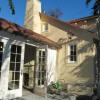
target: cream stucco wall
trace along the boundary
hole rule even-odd
[[[62,47],[58,49],[57,50],[56,58],[57,57],[56,63],[56,67],[55,70],[57,70],[53,72],[55,76],[55,79],[59,80],[65,83],[66,84],[72,85],[73,84],[83,84],[84,86],[87,84],[91,85],[92,84],[93,84],[95,80],[94,77],[94,63],[95,49],[92,38],[95,36],[89,32],[88,31],[77,28],[75,28],[71,26],[60,21],[58,21],[50,17],[44,16],[42,17],[41,15],[41,21],[40,18],[39,13],[41,5],[39,1],[38,3],[38,0],[29,0],[29,2],[27,3],[26,14],[26,23],[25,21],[26,28],[28,24],[29,25],[29,29],[33,30],[34,32],[41,33],[41,24],[44,23],[48,23],[48,31],[42,32],[42,36],[43,35],[52,40],[60,44],[61,44]],[[71,43],[76,43],[77,45],[77,62],[73,63],[68,63],[68,55],[67,57],[68,51],[68,45]],[[84,90],[83,87],[76,86],[76,88],[69,88],[73,86],[68,86],[69,90],[76,91],[85,94],[85,93],[89,93],[91,92],[90,88],[86,89],[86,86]],[[69,31],[70,31],[75,35],[70,34]],[[27,4],[29,3],[30,1],[30,4]],[[51,69],[54,70],[54,69],[55,68]],[[54,75],[53,78],[54,80]],[[31,8],[32,6],[32,10]]]
[[[67,31],[64,30],[49,23],[48,25],[49,29],[48,32],[44,32],[43,35],[59,43],[62,43],[62,47],[61,48],[57,50],[57,59],[56,70],[56,74],[57,80],[61,81],[65,84],[69,84],[68,85],[69,91],[76,92],[79,94],[87,94],[92,92],[91,88],[90,88],[94,83],[95,79],[94,78],[94,61],[95,51],[95,47],[92,41],[87,33],[85,33],[83,34],[80,30],[80,34],[77,35],[79,36],[73,36],[69,33],[68,35]],[[68,60],[68,45],[72,43],[76,43],[77,47],[77,62],[73,63],[69,63]],[[83,39],[81,35],[81,33],[83,35],[85,34],[86,36],[86,40],[84,35]],[[74,85],[76,84],[78,84],[78,88],[77,86],[75,87]],[[79,84],[82,85],[83,85],[83,87],[81,86],[80,88]],[[88,85],[89,85],[89,87],[85,86]],[[73,88],[69,88],[70,87],[72,87]],[[82,88],[85,87],[84,89]],[[69,86],[70,85],[72,86]]]
[[[68,38],[68,34],[67,31],[65,31],[49,23],[48,24],[48,31],[44,32],[46,31],[42,32],[42,36],[43,35],[56,42],[58,42],[60,38],[61,40],[63,38],[67,39]]]
[[[58,80],[62,80],[61,81],[72,85],[79,84],[86,85],[90,85],[90,86],[94,84],[95,79],[94,78],[94,53],[95,55],[94,51],[94,47],[93,44],[83,40],[76,40],[78,41],[74,40],[76,41],[73,41],[74,44],[76,42],[77,46],[77,62],[73,63],[69,63],[68,60],[68,45],[69,43],[66,44],[62,46],[62,49],[58,50],[58,57],[57,72]],[[79,91],[75,89],[75,91],[80,92],[80,89]],[[85,88],[84,90],[81,90],[81,92],[84,92]]]

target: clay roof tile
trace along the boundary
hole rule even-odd
[[[17,32],[17,35],[19,32],[19,36],[21,33],[21,35],[26,36],[36,41],[50,46],[55,47],[59,47],[57,43],[47,38],[46,37],[34,32],[31,30],[25,28],[14,23],[12,23],[4,19],[0,18],[0,29],[3,28],[1,29],[7,30],[13,33],[16,32]]]

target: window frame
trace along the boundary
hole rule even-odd
[[[41,31],[44,32],[48,32],[49,28],[49,24],[45,22],[44,21],[41,25]]]
[[[76,63],[78,59],[77,52],[77,43],[72,43],[68,45],[68,63]],[[76,54],[77,55],[72,55],[70,54],[71,50],[71,46],[76,46],[76,52],[75,50]],[[72,56],[76,56],[76,60],[74,60],[72,61],[70,57]],[[74,53],[74,50],[73,51]]]
[[[12,79],[11,80],[10,76],[9,77],[8,80],[9,78],[8,85],[8,90],[12,90],[19,89],[20,85],[20,79],[21,67],[21,60],[22,56],[21,58],[22,52],[22,46],[16,43],[17,44],[12,43],[10,46],[11,50],[10,52],[10,56],[9,69],[9,75],[10,75],[10,72],[12,74],[13,72],[14,75]],[[15,61],[12,61],[11,56],[12,55],[16,56],[15,57]],[[16,46],[15,50],[14,48],[15,52],[12,52],[12,46]],[[11,85],[11,81],[13,86],[12,88],[9,88],[9,82]],[[17,61],[17,58],[19,54],[20,56],[20,61]],[[11,67],[11,64],[14,64],[14,68],[12,71]],[[19,70],[15,69],[17,68],[17,64],[20,64],[19,67],[20,69]],[[19,75],[19,79],[16,80],[16,75]],[[18,87],[16,88],[15,86],[17,81],[18,83]],[[20,53],[18,51],[17,53],[19,46],[21,50]],[[19,74],[16,74],[17,73]]]
[[[12,90],[8,89],[9,93],[10,92],[17,91],[17,90],[21,90],[22,88],[23,80],[22,82],[23,78],[23,72],[24,60],[24,56],[25,46],[25,42],[20,41],[16,40],[12,40],[10,44],[9,45],[10,50],[9,57],[9,65],[8,69],[9,67],[8,71],[9,69],[8,76],[8,80],[7,84],[9,85],[9,77],[10,69],[9,71],[10,67],[10,59],[11,55],[10,57],[11,53],[11,46],[14,45],[21,46],[21,58],[20,71],[20,75],[19,84],[19,88],[13,89],[14,90],[10,89]],[[8,86],[6,87],[8,88]]]

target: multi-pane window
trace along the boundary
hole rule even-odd
[[[46,72],[45,65],[45,51],[42,49],[39,50],[39,55],[38,68],[38,85],[44,85]]]
[[[3,52],[3,42],[0,42],[0,79],[1,77],[1,70],[2,64]]]
[[[21,46],[15,45],[11,45],[11,49],[10,60],[9,75],[9,83],[8,88],[9,90],[18,89],[19,87],[20,75],[20,71],[21,57]]]
[[[48,23],[42,23],[42,32],[48,31]]]
[[[77,60],[77,48],[76,44],[72,44],[70,45],[69,46],[69,62],[76,62]]]

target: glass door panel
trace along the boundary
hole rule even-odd
[[[37,72],[38,74],[37,73],[38,77],[37,82],[38,86],[44,85],[45,81],[46,72],[45,63],[45,50],[43,49],[39,49],[38,52],[38,64],[37,68],[38,66],[37,70],[38,68]]]
[[[8,90],[20,89],[19,88],[20,80],[21,68],[20,70],[21,60],[21,46],[16,45],[12,45],[11,48],[10,61],[9,73],[9,77]]]

